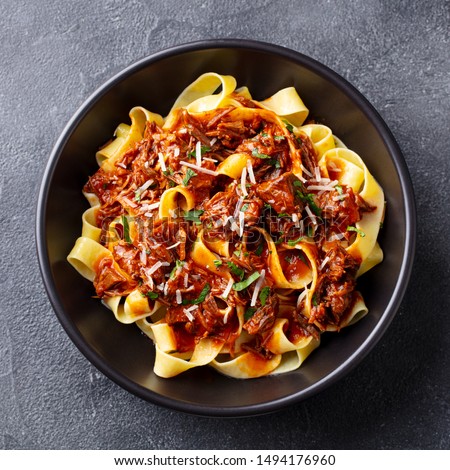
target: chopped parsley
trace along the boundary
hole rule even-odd
[[[242,281],[245,275],[245,271],[241,268],[236,265],[235,263],[231,262],[227,262],[228,267],[229,267],[231,272],[238,277],[239,277],[240,281]]]
[[[201,155],[202,155],[207,152],[211,151],[211,148],[207,146],[203,145],[202,144],[200,148],[201,150]],[[194,150],[189,152],[188,153],[188,157],[193,158],[197,157],[196,156],[196,150]]]
[[[191,168],[188,168],[186,172],[186,174],[184,178],[183,179],[183,185],[186,186],[187,186],[189,182],[192,177],[197,176],[197,172],[196,174]]]
[[[299,238],[292,240],[290,240],[287,242],[289,246],[294,246],[298,243],[302,241],[304,238],[304,236],[300,236]]]
[[[233,289],[236,291],[241,291],[249,287],[254,281],[260,277],[260,273],[256,272],[254,272],[246,279],[240,282],[236,283],[233,284]]]
[[[131,245],[132,241],[130,237],[130,232],[128,220],[126,216],[122,214],[121,218],[123,227],[123,235],[125,242],[130,243]]]
[[[238,258],[240,258],[242,250],[243,249],[238,249],[240,250],[235,250],[233,253],[233,255],[237,257]]]
[[[261,305],[264,306],[265,306],[268,296],[269,298],[270,292],[270,287],[266,286],[263,288],[262,288],[259,294],[259,300],[261,301]]]
[[[184,213],[184,219],[187,221],[193,222],[197,224],[200,224],[201,222],[199,217],[205,212],[202,210],[193,209]]]
[[[274,138],[274,140],[276,140],[280,141],[285,139],[285,136],[281,135],[275,135]]]
[[[261,255],[263,251],[264,247],[263,243],[260,243],[255,251],[255,253],[257,256],[261,256]]]
[[[182,269],[185,263],[185,261],[176,260],[176,264],[174,268],[172,270],[170,274],[169,278],[173,280],[174,279],[176,275],[178,270]]]
[[[243,205],[240,210],[242,212],[246,212],[248,210],[249,206],[249,204],[247,203]]]
[[[285,125],[288,131],[292,133],[294,132],[293,125],[288,122],[287,120],[283,120],[283,122]]]
[[[207,283],[206,283],[201,292],[199,296],[195,299],[190,300],[188,299],[183,299],[182,301],[182,305],[194,304],[196,305],[202,303],[206,298],[211,289],[211,286]]]
[[[361,236],[361,237],[365,237],[367,235],[364,232],[356,227],[352,226],[347,226],[346,230],[348,231],[355,232]]]
[[[244,315],[244,320],[248,321],[255,313],[257,310],[257,308],[253,307],[249,307],[246,311]]]
[[[259,152],[258,149],[254,148],[252,152],[252,156],[261,159],[270,159],[273,158],[269,155],[262,153]]]
[[[223,264],[222,260],[218,259],[215,259],[213,262],[216,267],[218,267],[222,265]]]
[[[313,196],[311,193],[304,194],[300,191],[296,191],[297,195],[301,201],[309,205],[309,206],[313,212],[316,216],[320,216],[322,211],[320,207],[318,207],[314,201]]]
[[[335,187],[336,191],[340,194],[338,195],[342,195],[343,193],[343,189],[341,185],[339,184],[338,183]]]
[[[318,303],[317,293],[314,293],[312,297],[312,302],[313,306],[318,306],[319,302]]]
[[[158,298],[158,293],[157,293],[150,291],[148,292],[147,292],[146,296],[152,300],[154,300]]]

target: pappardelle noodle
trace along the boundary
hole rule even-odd
[[[97,295],[121,323],[134,323],[153,340],[156,349],[154,371],[160,377],[171,377],[195,367],[208,365],[228,376],[245,379],[295,370],[319,344],[322,332],[337,331],[361,319],[369,311],[356,287],[356,278],[383,260],[377,238],[384,212],[384,193],[358,154],[347,148],[326,126],[307,119],[308,110],[293,87],[285,88],[263,101],[255,101],[246,87],[238,88],[234,77],[205,73],[183,91],[165,118],[138,106],[130,110],[131,124],[119,124],[112,140],[96,153],[99,168],[82,189],[91,206],[82,216],[82,232],[67,259],[95,288]]]

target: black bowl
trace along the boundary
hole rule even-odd
[[[267,413],[297,402],[319,392],[349,372],[377,343],[395,315],[405,291],[412,267],[415,241],[415,211],[412,187],[403,157],[389,129],[368,101],[351,85],[327,67],[297,52],[273,45],[244,40],[214,40],[182,45],[145,58],[122,71],[97,90],[76,113],[55,145],[43,178],[37,209],[37,247],[42,274],[49,297],[59,319],[67,333],[80,350],[98,369],[125,389],[148,401],[181,411],[210,416],[239,416]],[[81,230],[81,214],[88,207],[80,189],[97,167],[94,156],[98,147],[110,138],[117,124],[128,121],[128,112],[135,104],[165,115],[180,92],[202,73],[211,71],[235,76],[239,86],[247,85],[256,99],[264,99],[283,87],[295,86],[313,116],[329,126],[352,149],[361,155],[372,173],[384,189],[387,202],[386,220],[379,239],[385,255],[384,262],[360,278],[360,286],[370,312],[362,321],[338,334],[326,335],[320,348],[314,351],[302,367],[296,371],[278,376],[247,380],[226,378],[209,368],[195,369],[171,379],[162,379],[153,374],[154,346],[136,326],[119,324],[109,310],[92,297],[94,288],[67,263],[66,258]]]

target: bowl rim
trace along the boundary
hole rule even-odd
[[[226,38],[196,41],[170,47],[144,57],[129,65],[114,75],[90,95],[73,115],[62,131],[53,148],[43,173],[36,206],[36,216],[35,239],[40,271],[48,297],[59,321],[71,340],[85,357],[101,372],[121,387],[142,399],[167,408],[192,414],[214,417],[239,417],[265,414],[280,410],[319,393],[346,375],[359,364],[378,342],[392,321],[403,299],[412,272],[416,241],[416,209],[412,183],[405,159],[392,133],[383,119],[369,101],[351,84],[344,78],[325,65],[302,53],[282,46],[255,40]],[[46,240],[47,205],[51,181],[64,148],[77,126],[101,97],[122,80],[148,66],[163,59],[186,53],[211,49],[248,49],[279,56],[304,67],[321,76],[338,88],[365,114],[383,141],[390,155],[398,176],[400,183],[405,211],[405,248],[397,281],[391,299],[377,324],[366,339],[349,358],[325,377],[302,390],[293,394],[270,401],[251,405],[233,406],[213,406],[181,401],[164,396],[135,383],[108,364],[95,352],[66,315],[53,280]]]

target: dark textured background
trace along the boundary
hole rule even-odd
[[[0,288],[0,448],[83,449],[255,448],[310,448],[450,448],[450,308],[449,295],[450,223],[449,172],[450,150],[450,6],[448,1],[365,0],[354,1],[296,0],[200,1],[93,0],[89,1],[1,0],[0,31],[0,203],[1,207]],[[316,397],[278,413],[254,418],[219,420],[185,415],[149,404],[125,392],[93,368],[69,340],[57,320],[44,291],[35,254],[34,233],[35,202],[41,176],[54,143],[71,115],[97,87],[125,66],[146,55],[180,43],[219,37],[250,38],[287,46],[323,62],[354,84],[374,105],[391,128],[404,153],[415,186],[419,223],[416,261],[411,283],[399,312],[385,336],[363,362],[345,378]]]

